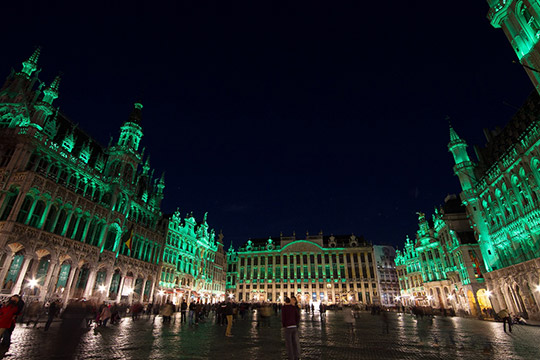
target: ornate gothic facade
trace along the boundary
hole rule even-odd
[[[404,252],[397,251],[396,261],[401,290],[402,303],[409,304],[418,304],[440,308],[450,308],[473,315],[478,316],[482,310],[490,307],[484,276],[485,271],[482,261],[482,256],[477,242],[473,234],[465,209],[458,198],[454,195],[450,195],[445,200],[444,206],[440,209],[436,209],[430,223],[423,213],[419,213],[419,227],[414,244],[407,238]]]
[[[3,251],[0,260],[0,281],[2,294],[20,293],[43,300],[50,298],[97,298],[115,301],[152,301],[156,292],[167,283],[161,272],[162,263],[165,267],[172,262],[169,240],[178,226],[178,218],[163,219],[160,208],[164,195],[164,178],[155,178],[149,160],[139,148],[142,135],[142,104],[135,103],[133,110],[121,127],[118,140],[107,147],[102,146],[75,125],[52,104],[59,95],[60,76],[55,78],[47,87],[38,77],[37,65],[40,53],[39,48],[23,65],[21,72],[12,72],[0,91],[0,245]],[[192,266],[198,266],[203,255],[198,249],[204,246],[210,250],[203,256],[213,263],[218,248],[205,220],[199,227],[191,216],[186,222],[197,234],[188,241]],[[179,272],[185,271],[186,267],[178,267]],[[210,267],[200,269],[204,274]]]

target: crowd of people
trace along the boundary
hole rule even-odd
[[[156,304],[143,304],[135,301],[132,305],[81,300],[71,300],[64,305],[59,299],[41,303],[36,300],[29,300],[26,306],[20,295],[13,295],[0,308],[0,336],[2,345],[10,345],[11,335],[17,323],[35,327],[41,321],[45,323],[43,330],[47,332],[55,319],[60,318],[60,338],[76,345],[84,331],[92,328],[96,331],[120,323],[122,319],[129,316],[135,322],[142,316],[153,317],[153,322],[159,315],[164,323],[170,323],[175,317],[175,313],[180,313],[180,322],[196,328],[200,323],[210,320],[221,326],[226,326],[225,337],[233,337],[233,322],[243,320],[252,315],[257,323],[256,327],[270,327],[273,322],[280,318],[289,359],[295,360],[300,357],[299,329],[301,312],[303,311],[314,320],[316,310],[323,324],[326,320],[327,305],[320,303],[316,307],[313,303],[300,306],[294,296],[286,297],[283,304],[264,302],[256,303],[236,302],[231,299],[213,304],[196,301],[187,302],[184,298],[178,305],[168,301]],[[355,321],[361,311],[367,311],[374,315],[381,315],[382,333],[389,333],[389,320],[388,309],[378,305],[361,306],[357,305],[343,307],[339,305],[331,307],[332,309],[344,310],[343,320],[352,333]],[[513,318],[509,311],[504,309],[493,317],[503,322],[504,330],[512,331],[512,324],[527,324],[522,317]],[[431,309],[415,306],[403,310],[419,318],[436,315]],[[454,314],[444,312],[445,316]]]

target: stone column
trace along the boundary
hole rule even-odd
[[[33,258],[32,256],[26,255],[24,259],[24,262],[19,272],[18,278],[16,283],[11,292],[13,294],[19,294],[21,291],[27,270],[30,263],[30,262]]]
[[[75,273],[78,273],[78,268],[73,266],[73,263],[70,270],[70,272],[66,286],[64,290],[63,299],[63,300],[65,304],[69,300],[72,284],[74,280],[75,276]]]
[[[153,300],[155,288],[155,282],[157,281],[152,281],[150,293],[149,291],[149,302],[152,298]]]
[[[93,291],[97,274],[97,268],[91,268],[88,278],[87,282],[83,295],[84,298],[88,298],[92,296]]]
[[[72,209],[66,218],[63,229],[62,230],[60,235],[66,237],[70,237],[68,236],[70,235],[66,234],[71,220],[75,213],[75,211],[76,210]]]
[[[106,299],[110,298],[109,297],[110,288],[114,274],[114,270],[110,269],[107,269],[107,276],[104,284],[105,288],[105,292],[104,294]]]
[[[101,230],[100,239],[97,245],[102,251],[104,246],[104,245],[109,226],[105,224]]]
[[[3,267],[0,273],[0,281],[1,281],[0,285],[0,289],[2,289],[4,285],[4,280],[11,266],[15,253],[11,252],[7,255],[7,256]]]
[[[146,288],[146,286],[147,278],[143,278],[143,282],[141,288],[140,301],[143,302],[144,302],[144,292]]]
[[[86,242],[86,236],[87,238],[89,228],[93,220],[91,217],[89,217],[87,222],[85,228],[81,237],[81,242],[87,243]]]
[[[118,291],[117,296],[115,300],[117,303],[120,302],[124,284],[125,280],[125,276],[122,276],[121,274],[121,278],[120,285]]]
[[[46,278],[43,285],[42,284],[40,295],[40,301],[45,301],[45,300],[49,295],[49,287],[52,277],[52,276],[56,269],[60,265],[56,262],[52,262],[52,260],[49,265],[49,267]]]
[[[34,211],[37,204],[38,200],[37,198],[34,198],[31,206],[26,218],[24,222],[26,224],[28,224]]]
[[[53,201],[49,201],[46,206],[42,215],[42,217],[39,221],[37,225],[37,226],[39,229],[43,229],[43,227],[47,218],[51,208],[54,202]]]
[[[77,232],[80,221],[82,217],[82,214],[79,215],[81,216],[77,216],[77,219],[75,225],[71,234],[66,234],[66,238],[67,237],[71,239],[75,239],[74,238]]]

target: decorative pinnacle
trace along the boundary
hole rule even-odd
[[[140,102],[136,102],[135,104],[134,102],[134,107],[129,117],[128,122],[131,122],[140,125],[140,124],[142,117],[142,110],[143,106]]]
[[[59,76],[56,76],[52,83],[43,91],[44,95],[43,102],[50,104],[57,98],[58,98],[59,93],[58,92],[59,84],[61,79],[61,75],[57,75]]]
[[[59,84],[59,83],[61,79],[61,75],[57,75],[59,76],[56,76],[52,83],[51,82],[50,88],[58,92]]]
[[[28,60],[27,60],[22,63],[23,67],[22,72],[29,76],[37,69],[37,62],[39,58],[41,48],[39,46],[33,53]]]

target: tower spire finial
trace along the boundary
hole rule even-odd
[[[23,67],[22,72],[27,75],[30,76],[37,68],[37,61],[38,61],[41,49],[40,47],[37,47],[35,51],[33,53],[27,60],[22,63]]]
[[[58,91],[61,78],[61,74],[57,75],[59,76],[56,76],[52,83],[43,91],[44,95],[43,102],[50,104],[59,96],[59,91]]]

